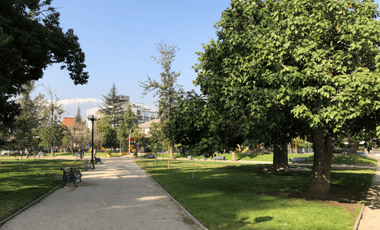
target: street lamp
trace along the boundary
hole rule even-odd
[[[94,156],[94,122],[95,120],[99,120],[100,118],[99,114],[96,119],[94,116],[95,115],[88,115],[87,119],[91,121],[92,123],[92,147],[91,162],[93,169],[95,169]]]

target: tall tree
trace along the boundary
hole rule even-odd
[[[173,106],[175,106],[177,100],[180,95],[185,94],[181,85],[176,84],[177,79],[180,75],[180,72],[176,72],[171,70],[172,62],[175,60],[176,52],[180,50],[176,46],[160,41],[156,46],[160,55],[158,57],[154,56],[150,57],[156,62],[160,65],[163,70],[159,75],[161,76],[160,82],[152,79],[148,76],[148,80],[144,82],[139,82],[141,87],[144,89],[143,95],[147,95],[149,92],[154,91],[154,97],[158,96],[158,115],[160,118],[163,125],[170,117],[170,111]],[[170,149],[170,158],[173,159],[172,146]]]
[[[127,108],[124,112],[123,117],[123,119],[117,131],[118,136],[120,143],[122,147],[121,147],[120,151],[127,152],[128,147],[125,145],[129,137],[130,133],[134,131],[137,127],[137,122],[138,118],[137,115],[135,115],[131,108],[130,104],[128,102]]]
[[[54,146],[59,146],[61,141],[64,136],[64,132],[67,128],[60,123],[61,116],[64,111],[58,101],[59,100],[52,89],[50,85],[46,88],[49,96],[49,100],[45,102],[43,110],[43,117],[41,125],[39,131],[39,135],[42,141],[41,144],[44,146],[49,146],[51,151],[51,156],[54,156],[53,150]]]
[[[78,38],[71,29],[64,33],[59,23],[59,14],[51,5],[52,0],[46,0],[42,1],[36,0],[31,1],[23,0],[2,0],[0,3],[0,126],[10,126],[14,120],[13,118],[20,112],[20,106],[12,99],[22,91],[22,86],[29,83],[32,80],[37,80],[42,78],[44,69],[49,65],[56,63],[62,63],[61,69],[66,68],[75,85],[87,83],[88,73],[83,71],[86,66],[84,63],[85,56],[78,42]]]
[[[198,72],[196,84],[200,85],[202,91],[209,100],[218,100],[224,102],[231,115],[240,119],[239,123],[249,136],[254,129],[265,128],[257,122],[262,122],[278,130],[278,135],[283,139],[292,136],[295,128],[300,136],[308,135],[313,141],[314,155],[314,163],[310,180],[309,193],[322,196],[330,192],[332,155],[336,140],[340,135],[350,132],[358,132],[360,126],[366,126],[367,132],[376,127],[380,105],[379,61],[380,56],[378,39],[380,32],[380,23],[373,18],[379,16],[376,5],[369,1],[333,1],[325,0],[318,2],[307,0],[292,1],[288,0],[276,1],[232,0],[230,8],[223,12],[221,20],[216,24],[218,41],[211,40],[204,52],[200,52],[199,64],[195,67]],[[283,118],[292,119],[291,125],[281,125]],[[275,140],[275,136],[270,132],[267,138]],[[253,132],[254,139],[259,136]]]
[[[81,115],[80,106],[78,106],[77,115],[76,113],[75,119],[75,123],[82,124],[82,119]]]
[[[16,140],[17,145],[17,149],[22,151],[26,151],[27,156],[30,156],[33,149],[37,151],[38,145],[38,135],[37,131],[41,121],[41,109],[43,106],[44,99],[43,101],[44,96],[41,94],[34,98],[31,97],[31,93],[35,90],[35,85],[34,80],[31,83],[23,86],[23,90],[21,94],[21,97],[17,100],[20,104],[21,112],[17,118],[15,124],[15,129],[13,130],[13,134]]]
[[[120,123],[122,120],[123,113],[122,104],[121,100],[120,95],[117,94],[117,89],[115,83],[113,83],[113,85],[109,92],[106,96],[102,95],[104,99],[104,103],[102,108],[101,108],[100,112],[109,116],[109,121],[111,125],[115,128],[119,127]]]

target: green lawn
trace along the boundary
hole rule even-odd
[[[209,229],[323,229],[352,229],[360,208],[354,213],[349,212],[346,208],[330,205],[320,201],[307,201],[303,199],[291,198],[285,196],[294,196],[308,189],[310,170],[305,172],[273,173],[262,173],[254,169],[260,166],[232,163],[195,161],[195,180],[192,180],[192,161],[170,161],[170,170],[167,169],[167,161],[159,161],[156,166],[153,160],[139,160],[135,161],[142,167],[194,216]],[[345,188],[360,187],[364,190],[370,186],[375,170],[367,169],[351,169],[349,170],[332,170],[332,185]]]
[[[22,169],[20,169],[20,163],[10,157],[0,157],[0,164],[0,221],[6,218],[53,189],[57,186],[63,183],[61,168],[69,165],[75,169],[83,169],[84,161],[79,161],[74,165],[73,161],[55,160],[45,160],[23,159]],[[54,175],[59,175],[59,179],[54,178]]]
[[[349,154],[351,155],[343,156],[334,155],[332,161],[333,164],[364,165],[369,165],[376,166],[378,160],[370,157],[362,157],[364,156]],[[241,161],[256,161],[273,162],[273,154],[244,154],[236,153],[236,160]],[[314,154],[288,154],[288,158],[293,157],[307,157],[307,161],[312,164],[314,160]],[[218,153],[217,156],[225,156],[227,160],[232,160],[232,154],[222,154]],[[185,158],[188,157],[179,153],[174,153],[174,158]],[[165,153],[163,154],[158,154],[157,157],[160,158],[164,157],[167,158],[169,154]],[[203,159],[202,155],[194,158],[197,159]],[[209,159],[211,158],[206,158]]]

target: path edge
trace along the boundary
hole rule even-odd
[[[32,206],[38,202],[39,202],[44,198],[51,194],[60,188],[61,188],[62,184],[58,186],[51,191],[43,195],[36,200],[26,206],[12,215],[0,222],[0,227],[5,224],[5,223],[21,213]]]
[[[209,230],[199,221],[190,213],[177,201],[156,181],[143,169],[143,170],[147,176],[148,177],[164,191],[178,206],[191,218],[194,222],[195,223],[205,230]]]

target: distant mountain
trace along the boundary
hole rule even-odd
[[[66,112],[61,116],[64,117],[75,117],[76,114],[78,109],[78,105],[80,107],[82,119],[85,120],[86,118],[86,112],[89,114],[94,114],[99,108],[103,103],[103,101],[99,99],[94,98],[80,99],[82,98],[77,98],[75,99],[69,99],[59,100],[58,103],[62,105],[63,109]]]

